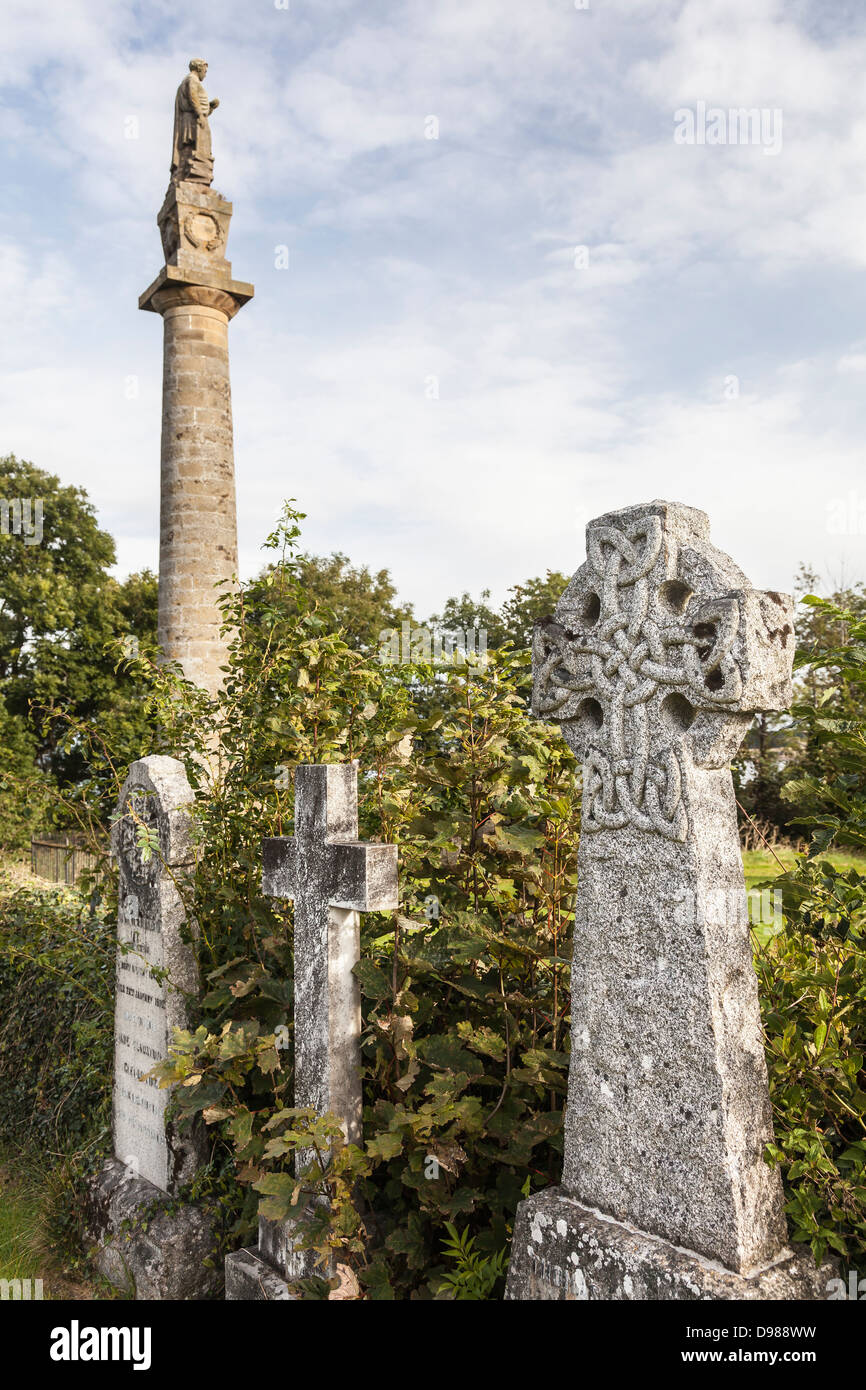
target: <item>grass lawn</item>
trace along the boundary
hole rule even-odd
[[[785,869],[794,868],[795,858],[794,852],[791,848],[774,847],[774,849],[748,850],[743,852],[743,861],[747,888],[760,881],[775,877]],[[818,858],[829,858],[838,869],[856,868],[860,873],[866,875],[866,858],[852,853],[834,851],[830,854]]]
[[[112,1298],[116,1296],[108,1284],[84,1282],[72,1272],[64,1271],[57,1257],[51,1250],[46,1221],[47,1186],[38,1174],[25,1178],[18,1173],[11,1154],[0,1156],[0,1279],[43,1280],[43,1298],[85,1300]]]
[[[38,1188],[13,1178],[7,1167],[0,1168],[0,1279],[34,1279],[45,1276],[39,1254],[41,1231],[41,1202]]]
[[[774,847],[772,851],[767,848],[755,851],[743,851],[743,861],[747,892],[749,921],[753,929],[755,941],[764,948],[783,926],[783,919],[779,910],[781,904],[775,900],[775,893],[769,889],[756,889],[757,884],[771,881],[784,871],[795,866],[795,853],[791,848]],[[825,856],[819,856],[819,860],[827,858],[841,871],[853,868],[866,877],[866,858],[852,853],[835,851]]]

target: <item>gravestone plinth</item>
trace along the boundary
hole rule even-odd
[[[175,1027],[187,1027],[187,999],[199,989],[195,950],[185,938],[188,920],[178,887],[193,861],[189,807],[194,798],[182,764],[173,758],[153,755],[132,765],[122,791],[112,832],[112,848],[119,870],[112,1137],[114,1156],[104,1166],[93,1188],[92,1235],[98,1245],[96,1265],[111,1282],[143,1299],[204,1298],[218,1284],[218,1276],[201,1265],[212,1249],[211,1220],[205,1212],[194,1206],[175,1207],[178,1194],[205,1160],[206,1146],[202,1130],[180,1133],[166,1115],[171,1092],[144,1075],[167,1055]],[[153,850],[146,854],[140,846],[142,828],[147,831]]]
[[[791,1254],[787,1240],[780,1175],[763,1161],[772,1123],[730,764],[755,711],[782,711],[790,704],[794,644],[792,602],[788,595],[756,591],[731,560],[710,544],[707,515],[683,505],[657,502],[602,516],[587,527],[587,562],[574,574],[551,620],[536,629],[533,654],[535,713],[560,723],[565,739],[583,761],[583,799],[572,977],[571,1053],[562,1186],[521,1203],[515,1225],[507,1298],[747,1298],[814,1297],[820,1277],[809,1259]]]
[[[348,1143],[360,1144],[362,1138],[361,1009],[359,986],[352,969],[360,958],[360,912],[389,910],[398,907],[397,846],[357,840],[357,763],[337,765],[300,765],[295,772],[295,835],[263,840],[263,893],[294,901],[295,1105],[339,1116]],[[224,1263],[227,1300],[291,1300],[291,1283],[324,1272],[311,1251],[302,1249],[297,1225],[259,1218],[258,1246],[230,1254]],[[302,1152],[296,1154],[296,1171],[301,1175],[310,1157]]]

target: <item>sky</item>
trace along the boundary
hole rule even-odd
[[[12,452],[85,489],[117,544],[119,574],[157,565],[162,348],[159,318],[136,304],[163,264],[156,218],[168,181],[174,95],[192,56],[207,59],[216,188],[235,205],[227,251],[237,279],[255,282],[255,297],[230,324],[241,574],[253,575],[264,561],[260,546],[289,497],[305,512],[304,547],[389,571],[421,617],[463,589],[503,599],[509,586],[551,568],[572,573],[584,559],[584,523],[602,512],[661,497],[707,510],[714,538],[760,587],[790,589],[800,561],[816,569],[826,586],[866,576],[866,7],[840,0],[428,0],[195,0],[126,4],[111,0],[1,0],[0,105],[3,195],[0,208],[0,454]],[[731,121],[738,109],[758,112],[756,123]]]

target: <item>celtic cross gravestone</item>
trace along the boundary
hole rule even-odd
[[[398,906],[397,846],[364,842],[357,838],[357,763],[334,765],[300,765],[295,772],[295,835],[263,840],[263,893],[294,901],[295,1105],[338,1115],[349,1143],[361,1142],[360,995],[353,968],[360,958],[360,912],[389,910]],[[322,1272],[311,1253],[298,1248],[291,1224],[260,1219],[258,1248],[235,1252],[226,1259],[226,1297],[232,1299],[288,1299],[288,1282]],[[301,1150],[296,1156],[298,1173],[303,1171],[309,1156]]]
[[[537,627],[533,653],[535,713],[556,721],[583,764],[583,797],[572,987],[572,1040],[562,1186],[522,1202],[516,1220],[507,1298],[761,1298],[814,1296],[815,1266],[788,1249],[780,1177],[762,1157],[772,1126],[730,764],[756,711],[783,711],[790,702],[794,642],[791,598],[754,589],[735,564],[710,543],[707,515],[677,503],[655,502],[602,516],[587,526],[587,555],[550,619]]]

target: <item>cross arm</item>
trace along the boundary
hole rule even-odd
[[[793,698],[792,669],[795,648],[793,600],[789,595],[773,591],[762,591],[750,588],[737,591],[733,594],[739,613],[739,628],[733,650],[742,674],[743,689],[738,708],[744,712],[781,711],[788,709]]]
[[[369,843],[356,840],[330,842],[328,849],[331,871],[332,893],[330,900],[333,906],[361,911],[377,911],[393,909],[399,905],[398,884],[398,849],[395,844]]]
[[[296,847],[294,837],[266,837],[262,841],[262,891],[264,895],[290,899],[294,899],[295,892]]]

